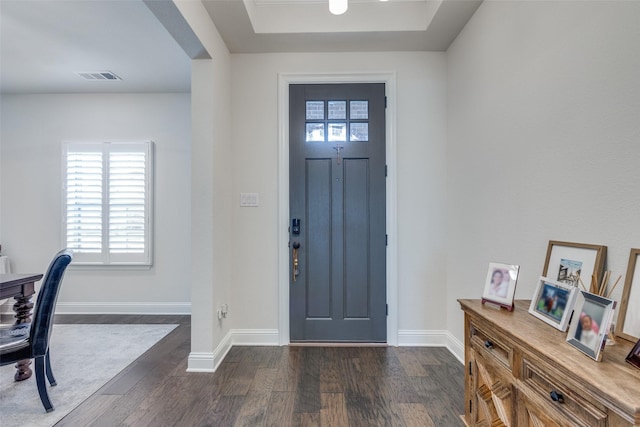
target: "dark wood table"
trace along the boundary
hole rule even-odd
[[[43,276],[42,274],[0,274],[0,299],[12,298],[16,301],[13,306],[15,314],[15,324],[27,323],[31,322],[32,309],[34,305],[31,299],[35,292],[35,283],[40,280]],[[14,377],[16,381],[21,381],[30,378],[32,374],[31,366],[31,360],[20,360],[16,365],[17,372]]]

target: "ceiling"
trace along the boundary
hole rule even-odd
[[[207,54],[171,0],[0,0],[0,90],[4,93],[190,92],[190,60]],[[398,51],[445,51],[483,0],[349,0],[349,10],[343,15],[336,16],[329,14],[327,0],[201,0],[231,53],[295,52]],[[111,71],[122,80],[85,80],[78,73]]]
[[[338,52],[371,51],[445,51],[473,14],[483,0],[349,0],[349,8],[344,15],[334,16],[328,11],[328,0],[203,0],[205,7],[231,52],[237,53],[284,52]]]

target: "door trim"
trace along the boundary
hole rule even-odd
[[[397,221],[396,112],[396,72],[365,73],[278,73],[278,230],[277,247],[278,267],[278,317],[279,345],[286,345],[290,344],[289,315],[289,231],[289,84],[353,83],[385,83],[385,90],[387,99],[385,147],[388,174],[386,182],[386,225],[388,240],[386,262],[386,289],[388,309],[387,326],[387,345],[398,346],[398,314]]]

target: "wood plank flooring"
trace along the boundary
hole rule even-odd
[[[213,426],[217,427],[234,426],[463,426],[459,416],[463,413],[464,379],[463,366],[445,348],[371,347],[233,347],[215,373],[186,373],[187,359],[190,349],[190,320],[188,316],[69,316],[56,316],[56,323],[180,323],[177,328],[59,422],[55,426]]]

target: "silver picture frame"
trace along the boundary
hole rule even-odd
[[[577,296],[574,308],[573,318],[567,334],[567,342],[588,356],[597,361],[601,360],[616,305],[616,301],[596,294],[580,290]]]
[[[538,280],[535,292],[532,298],[529,309],[529,313],[548,324],[562,331],[566,331],[571,317],[577,294],[578,288],[570,284],[560,282],[541,276]]]

